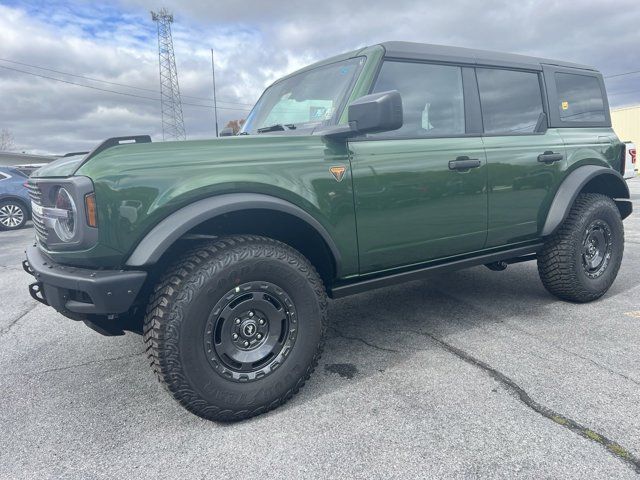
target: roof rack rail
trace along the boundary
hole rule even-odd
[[[86,156],[82,163],[84,163],[90,159],[97,155],[103,151],[112,147],[124,144],[137,143],[151,143],[151,137],[148,135],[138,135],[134,136],[130,136],[114,137],[108,139],[104,141],[93,150]]]

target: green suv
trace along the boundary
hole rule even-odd
[[[388,42],[334,57],[284,77],[266,89],[238,135],[213,140],[153,143],[148,136],[109,138],[83,159],[57,161],[37,171],[29,181],[36,240],[27,250],[23,268],[37,280],[29,288],[32,297],[105,334],[121,334],[125,328],[142,331],[151,364],[160,381],[185,408],[205,418],[226,421],[247,418],[282,405],[302,387],[318,363],[327,325],[327,300],[476,264],[500,271],[512,263],[536,259],[543,286],[553,295],[575,303],[596,300],[612,285],[621,264],[624,242],[622,220],[633,211],[623,176],[625,148],[613,132],[602,75],[592,67],[511,54],[402,42]]]

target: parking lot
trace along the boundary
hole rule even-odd
[[[235,424],[215,424],[186,413],[158,384],[147,363],[141,338],[135,334],[106,338],[32,300],[25,289],[31,278],[21,270],[22,250],[32,237],[31,229],[0,234],[0,478],[411,478],[442,477],[633,478],[640,472],[640,216],[640,179],[630,181],[636,213],[625,221],[626,247],[622,268],[609,294],[595,303],[580,305],[560,302],[543,290],[534,262],[513,265],[501,273],[479,267],[335,301],[330,306],[331,327],[326,349],[317,371],[298,396],[283,407],[254,419]]]

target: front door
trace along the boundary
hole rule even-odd
[[[465,126],[465,106],[462,67],[412,62],[384,61],[373,92],[398,90],[403,98],[404,124],[400,129],[355,139],[350,144],[361,274],[418,263],[482,249],[486,240],[487,217],[487,165],[481,137],[468,135]]]

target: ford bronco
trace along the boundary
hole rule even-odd
[[[38,170],[29,181],[36,240],[26,251],[25,270],[36,278],[28,289],[35,299],[105,334],[120,334],[139,325],[154,372],[172,395],[188,410],[207,419],[229,421],[250,417],[281,405],[301,388],[319,362],[326,326],[327,300],[455,269],[484,264],[497,271],[512,263],[536,259],[542,284],[553,296],[572,302],[589,302],[602,296],[613,283],[621,264],[624,242],[622,220],[633,211],[623,176],[625,148],[613,132],[602,74],[590,66],[530,57],[469,49],[391,41],[345,54],[306,67],[271,84],[259,99],[238,135],[200,141],[152,143],[148,136],[110,138],[81,159],[62,159]]]

